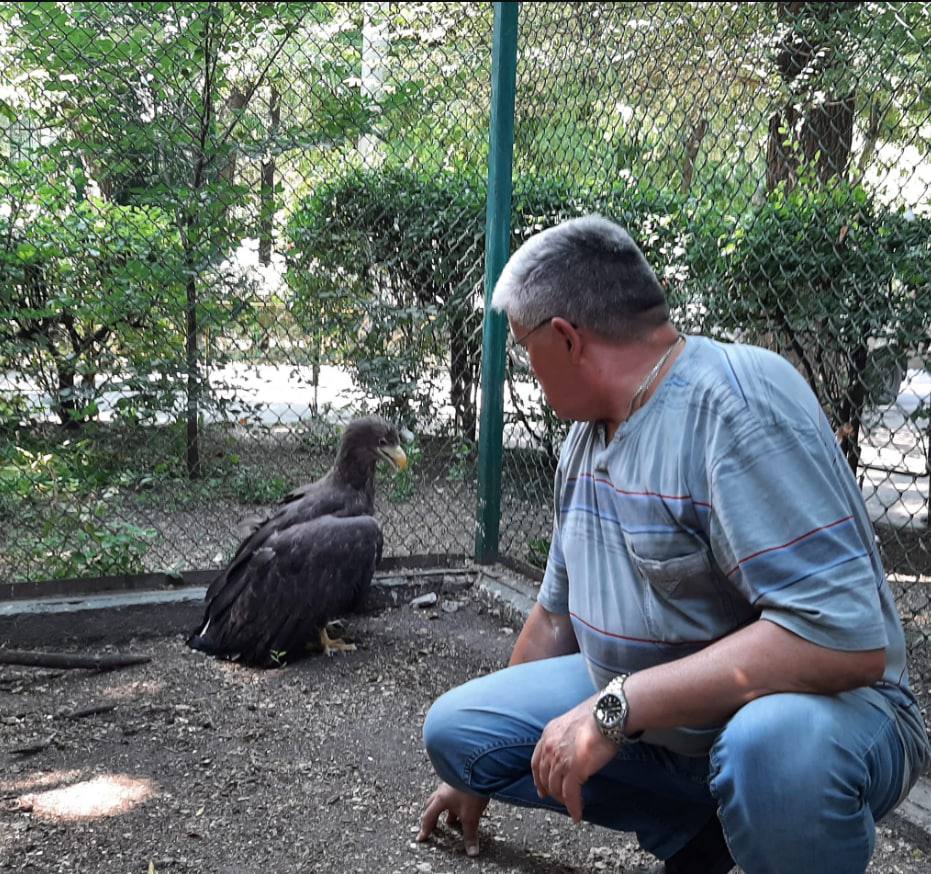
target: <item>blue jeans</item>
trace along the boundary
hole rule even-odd
[[[894,720],[866,694],[855,692],[832,696],[775,693],[747,704],[730,719],[707,757],[686,757],[647,743],[625,744],[611,763],[590,778],[583,788],[584,819],[612,829],[636,833],[641,846],[663,860],[680,850],[716,812],[735,861],[749,874],[865,871],[874,848],[876,821],[894,807],[902,794],[904,751]],[[425,720],[423,740],[439,778],[461,790],[519,805],[542,807],[565,813],[563,805],[537,796],[530,769],[532,752],[546,724],[595,692],[581,654],[521,664],[471,681],[446,693],[434,703]]]

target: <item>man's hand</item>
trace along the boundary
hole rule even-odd
[[[541,798],[549,796],[564,805],[575,822],[581,821],[583,806],[581,788],[591,775],[600,770],[617,755],[618,747],[600,734],[592,714],[594,696],[547,724],[535,748],[531,763],[535,786]]]
[[[479,854],[478,825],[481,816],[488,804],[489,799],[460,791],[442,781],[436,790],[430,797],[421,819],[421,827],[416,839],[419,843],[426,840],[436,827],[440,815],[446,810],[447,814],[446,822],[451,826],[461,828],[467,856],[475,856]]]

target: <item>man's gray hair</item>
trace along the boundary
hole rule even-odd
[[[555,316],[561,316],[576,326],[587,328],[611,339],[626,340],[642,336],[645,331],[666,321],[669,314],[664,290],[637,245],[623,228],[599,215],[590,215],[562,222],[531,237],[511,256],[500,276],[493,293],[492,306],[529,328]]]

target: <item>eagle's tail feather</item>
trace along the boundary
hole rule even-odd
[[[191,633],[186,641],[187,647],[215,656],[229,656],[230,652],[223,644],[221,635],[217,635],[216,631],[208,633],[213,619],[209,618],[198,629]]]
[[[210,623],[209,620],[206,624],[196,630],[187,638],[186,643],[188,647],[213,655],[217,655],[217,650],[213,641],[205,635]]]

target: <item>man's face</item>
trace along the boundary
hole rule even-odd
[[[526,358],[543,392],[547,402],[557,416],[564,419],[574,419],[580,416],[581,387],[578,383],[578,369],[572,354],[572,341],[551,318],[534,325],[526,325],[509,318],[512,343],[521,350],[520,354]]]

